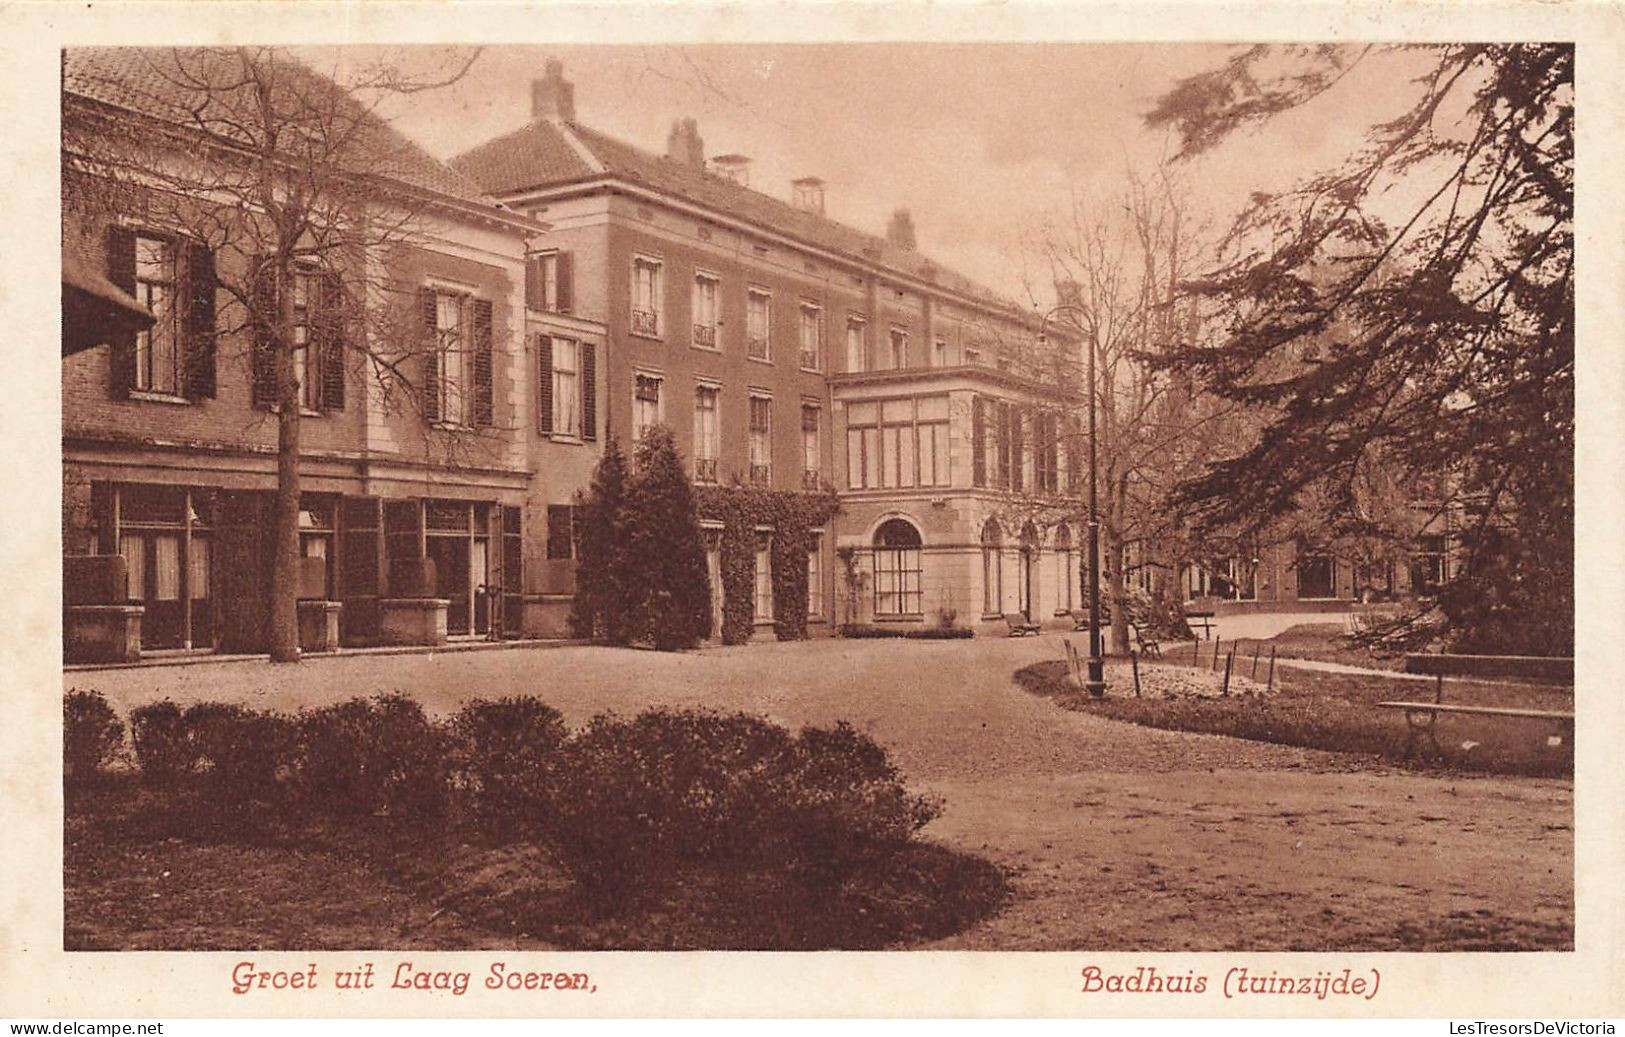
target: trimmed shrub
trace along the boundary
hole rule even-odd
[[[634,453],[634,472],[626,490],[627,527],[624,557],[628,599],[627,618],[632,641],[649,641],[659,651],[693,648],[710,633],[711,607],[706,551],[687,469],[669,428],[657,424],[645,432]]]
[[[535,837],[548,830],[547,788],[554,756],[569,734],[559,711],[530,696],[471,701],[451,720],[452,762],[477,828],[485,838],[498,843]]]
[[[600,894],[627,894],[656,887],[683,866],[704,863],[728,868],[776,870],[805,885],[828,886],[853,866],[899,847],[938,812],[934,803],[909,794],[881,746],[843,724],[831,730],[807,729],[799,738],[762,718],[697,711],[653,710],[630,721],[600,715],[560,749],[554,786],[555,842],[561,861],[579,883]]]
[[[218,703],[202,703],[186,708],[182,717],[201,796],[216,806],[235,809],[254,803],[281,803],[286,799],[288,778],[296,747],[295,727],[291,719],[280,714],[252,710],[238,705]]]
[[[113,759],[123,742],[124,726],[100,692],[75,690],[65,693],[63,705],[63,747],[64,781],[70,784],[93,780],[104,766]]]
[[[314,808],[334,816],[383,814],[400,821],[427,823],[443,817],[448,799],[444,738],[428,721],[419,703],[398,693],[367,699],[359,698],[299,715],[297,726],[302,747],[299,781],[304,796]]]
[[[130,715],[130,729],[136,763],[143,778],[148,781],[161,784],[171,783],[192,772],[196,762],[196,753],[191,744],[182,711],[173,701],[166,700],[136,708]]]
[[[891,627],[863,624],[844,624],[837,629],[841,637],[857,639],[872,639],[895,638],[930,640],[937,639],[966,639],[974,637],[974,631],[968,628],[954,627]]]

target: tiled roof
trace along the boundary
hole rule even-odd
[[[946,289],[1003,308],[1014,304],[991,290],[938,265],[920,252],[895,248],[885,240],[722,177],[643,150],[579,124],[538,120],[451,159],[449,163],[496,197],[589,178],[600,173],[583,157],[583,151],[601,166],[603,174],[634,182],[793,238],[804,243],[938,284]]]
[[[251,89],[242,83],[242,63],[232,49],[202,48],[86,47],[64,50],[63,91],[183,127],[198,129],[244,144],[257,121],[251,113],[238,120],[233,114],[250,111]],[[434,158],[379,117],[367,114],[331,80],[290,58],[274,56],[265,65],[275,76],[276,89],[291,106],[300,104],[300,97],[315,98],[318,106],[337,100],[342,119],[356,118],[355,154],[345,162],[365,172],[451,197],[488,204],[490,200],[475,181]]]

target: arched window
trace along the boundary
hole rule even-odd
[[[1038,599],[1037,589],[1038,559],[1039,551],[1037,530],[1030,521],[1023,526],[1020,536],[1020,547],[1018,593],[1018,610],[1030,620],[1035,619]]]
[[[904,519],[892,518],[881,524],[874,535],[875,615],[898,616],[922,613],[921,574],[921,537],[916,527]]]
[[[1070,612],[1075,606],[1076,597],[1074,590],[1078,582],[1078,576],[1073,548],[1072,534],[1069,525],[1063,523],[1057,527],[1055,535],[1055,550],[1057,561],[1057,611]]]
[[[997,615],[1002,613],[1002,569],[1001,560],[1002,536],[997,520],[991,518],[984,524],[981,534],[982,566],[984,599],[983,604],[983,615]]]

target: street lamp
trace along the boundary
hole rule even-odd
[[[1104,697],[1105,690],[1100,622],[1100,589],[1099,582],[1100,560],[1097,479],[1096,352],[1092,336],[1089,340],[1087,368],[1089,436],[1088,554],[1089,576],[1089,648],[1085,689],[1093,697]],[[1080,307],[1064,303],[1051,308],[1040,320],[1038,338],[1042,346],[1046,341],[1045,328],[1052,317],[1064,311],[1083,313]]]

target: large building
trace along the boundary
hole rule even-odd
[[[819,533],[809,561],[809,607],[815,630],[843,621],[975,623],[1015,611],[1047,619],[1078,605],[1073,589],[1081,530],[1018,519],[1033,497],[1059,504],[1079,489],[1077,439],[1063,417],[1079,403],[1050,378],[1035,344],[1035,317],[932,261],[917,248],[912,220],[900,209],[884,238],[862,233],[825,217],[823,181],[799,178],[779,197],[752,186],[745,155],[708,156],[694,120],[674,121],[663,155],[644,151],[583,125],[576,117],[573,86],[555,61],[532,86],[532,121],[451,160],[452,166],[506,206],[548,224],[531,261],[531,353],[537,373],[541,435],[565,448],[581,441],[574,418],[559,410],[557,386],[580,368],[581,348],[560,323],[571,318],[604,327],[604,395],[595,408],[609,434],[631,443],[655,422],[671,426],[698,484],[838,493],[842,510]],[[772,623],[770,526],[760,532],[754,609],[759,626]],[[565,572],[548,568],[536,592],[565,592]],[[548,541],[562,553],[570,538],[549,534]],[[555,506],[551,521],[568,521],[568,511]]]

